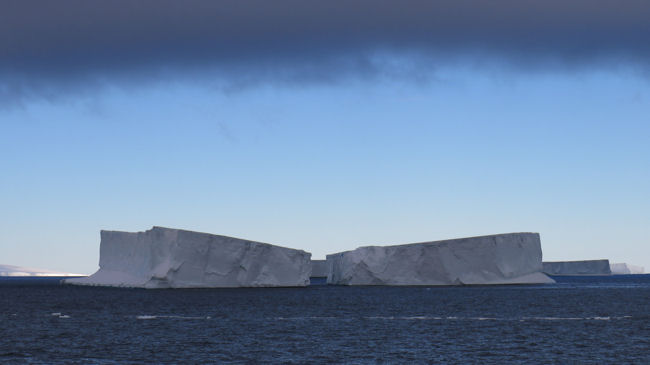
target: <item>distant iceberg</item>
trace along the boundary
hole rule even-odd
[[[543,262],[543,271],[550,275],[610,275],[611,273],[609,260],[605,259],[598,260],[565,261],[549,262]]]
[[[72,273],[62,272],[51,270],[17,266],[11,265],[6,265],[0,264],[0,277],[54,277],[77,276],[86,276],[83,274],[78,274]]]
[[[644,267],[632,265],[625,263],[614,263],[610,265],[612,274],[617,275],[642,274],[646,273]]]
[[[328,276],[328,272],[327,264],[326,260],[311,260],[312,270],[310,277],[320,277],[324,278]]]
[[[327,255],[328,275],[328,284],[345,285],[471,285],[553,283],[554,281],[542,272],[542,254],[539,233],[511,233],[485,236],[391,246],[368,246],[349,251]]]
[[[112,231],[101,231],[100,257],[99,270],[90,277],[64,280],[66,284],[150,288],[248,287],[288,287],[308,285],[311,270],[310,253],[300,250],[286,248],[264,243],[211,234],[159,227],[154,227],[150,230],[136,233]]]

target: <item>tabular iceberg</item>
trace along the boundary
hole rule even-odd
[[[543,262],[543,270],[546,274],[553,275],[610,275],[611,273],[609,260],[605,259],[600,260],[567,261],[549,262]]]
[[[643,274],[645,273],[644,267],[632,265],[625,263],[614,263],[610,265],[612,274],[617,275]]]
[[[34,277],[54,277],[77,276],[86,276],[82,274],[77,274],[64,272],[60,272],[52,270],[44,269],[40,269],[27,267],[23,267],[11,265],[4,265],[0,264],[0,276],[5,277],[27,277],[25,276]]]
[[[504,234],[392,246],[376,246],[360,247],[355,250],[328,255],[327,262],[329,271],[328,284],[345,285],[472,285],[550,283],[555,282],[542,272],[542,254],[539,233],[511,233]]]
[[[328,271],[327,264],[326,260],[311,260],[312,269],[311,276],[312,277],[327,277],[328,275]]]
[[[152,288],[240,287],[283,287],[308,285],[311,268],[310,260],[311,254],[301,250],[291,249],[263,243],[229,237],[161,227],[154,227],[150,230],[136,233],[112,231],[101,231],[100,258],[100,269],[94,274],[86,278],[66,279],[65,284],[131,287]]]

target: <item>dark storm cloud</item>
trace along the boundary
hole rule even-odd
[[[371,55],[378,52],[419,55],[423,64],[432,64],[463,54],[479,58],[494,57],[524,68],[557,65],[580,67],[617,63],[647,67],[650,59],[650,0],[494,0],[490,1],[358,0],[332,1],[298,0],[197,0],[193,1],[147,0],[34,0],[0,0],[0,97],[18,97],[47,83],[55,90],[59,87],[74,89],[84,84],[131,78],[155,79],[175,73],[198,73],[206,68],[221,70],[223,75],[253,82],[257,78],[283,78],[300,82],[318,81],[349,75],[371,75],[381,71],[382,65],[372,61]]]

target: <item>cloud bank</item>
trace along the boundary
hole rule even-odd
[[[356,0],[334,1],[297,0],[192,0],[182,1],[160,0],[5,0],[0,5],[0,98],[22,97],[36,90],[45,94],[121,79],[155,80],[178,74],[199,74],[209,69],[226,78],[248,81],[280,79],[301,82],[323,81],[344,77],[372,77],[390,67],[378,60],[377,54],[389,54],[418,60],[413,67],[422,68],[454,60],[461,56],[476,60],[497,59],[522,69],[555,67],[586,68],[623,64],[646,69],[650,63],[650,2],[643,0],[471,0]]]

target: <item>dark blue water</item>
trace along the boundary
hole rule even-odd
[[[650,275],[639,276],[588,278],[558,277],[559,284],[532,286],[461,287],[349,287],[313,286],[308,288],[165,290],[115,289],[44,285],[0,285],[0,363],[227,363],[430,363],[434,362],[471,363],[650,363]]]

